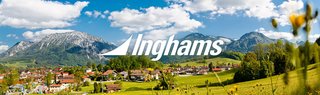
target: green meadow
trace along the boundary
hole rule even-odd
[[[158,83],[157,81],[147,82],[122,82],[122,90],[118,92],[108,93],[108,95],[205,95],[209,92],[209,95],[226,95],[230,94],[241,95],[268,95],[272,94],[271,78],[272,80],[272,85],[275,90],[275,94],[279,95],[288,95],[295,94],[296,90],[302,87],[299,84],[300,78],[298,74],[299,69],[289,72],[289,84],[285,86],[283,79],[284,75],[283,74],[261,79],[249,81],[230,84],[224,86],[209,86],[207,91],[207,87],[205,87],[205,81],[207,80],[211,83],[220,83],[219,80],[223,82],[223,81],[232,80],[236,70],[233,70],[217,73],[218,77],[216,77],[215,73],[209,73],[206,75],[182,76],[176,76],[175,78],[177,85],[176,89],[168,90],[151,90]],[[317,70],[317,64],[313,64],[308,66],[308,84],[313,88],[317,86],[317,82],[320,78],[318,74],[319,70]],[[207,59],[207,61],[222,62],[226,61],[231,62],[239,63],[240,61],[224,58],[214,58],[212,59]],[[82,92],[90,92],[94,89],[92,83],[89,87],[82,87]],[[205,65],[201,63],[191,62],[187,62],[185,63],[181,63],[182,66],[188,64],[189,66],[196,65]],[[92,95],[98,95],[105,94],[107,93],[98,93]],[[110,84],[113,82],[103,82],[103,84]]]
[[[193,61],[181,63],[178,64],[181,66],[187,66],[185,65],[192,66],[208,66],[208,64],[212,62],[212,63],[217,64],[229,64],[227,63],[234,64],[239,64],[241,61],[228,58],[221,58],[217,57],[219,58],[213,58],[204,60],[206,61],[205,63],[201,63],[197,61]],[[166,66],[168,66],[167,64]]]

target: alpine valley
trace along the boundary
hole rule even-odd
[[[45,37],[41,40],[36,42],[24,41],[19,42],[6,51],[0,54],[0,63],[11,63],[19,61],[25,61],[33,63],[35,65],[54,65],[58,66],[61,65],[68,66],[81,65],[85,65],[89,62],[102,63],[107,62],[105,61],[109,59],[102,56],[97,55],[103,53],[104,53],[109,51],[115,49],[117,46],[108,42],[103,41],[102,39],[82,32],[70,32],[66,33],[58,33],[49,35]],[[232,39],[227,37],[217,36],[211,36],[205,35],[198,33],[192,33],[178,40],[186,40],[222,40],[225,44],[221,47],[223,48],[223,52],[232,51],[240,52],[244,53],[252,50],[254,46],[260,43],[273,43],[277,41],[276,39],[272,39],[267,37],[261,33],[255,32],[251,32],[245,34],[237,40]],[[165,56],[160,59],[163,63],[167,63],[181,61],[192,58],[197,56]]]

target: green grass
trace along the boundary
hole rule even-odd
[[[142,83],[132,82],[123,82],[123,87],[121,91],[120,92],[110,93],[107,95],[156,95],[156,92],[157,93],[161,95],[167,95],[170,93],[171,95],[191,95],[193,92],[197,95],[205,95],[207,91],[205,87],[197,87],[197,86],[205,84],[205,80],[209,80],[209,82],[214,83],[219,81],[217,79],[212,72],[207,75],[192,76],[180,77],[176,77],[177,82],[178,86],[176,89],[172,90],[158,91],[154,91],[150,90],[150,88],[155,86],[157,82],[146,82]],[[272,94],[271,91],[270,78],[263,78],[265,79],[261,79],[250,81],[237,83],[229,85],[226,85],[224,88],[220,86],[210,87],[209,88],[210,92],[216,95],[227,95],[227,93],[230,89],[234,89],[234,86],[237,86],[238,90],[236,93],[240,95],[248,95],[250,94],[255,95],[259,94],[268,95]],[[276,90],[276,95],[283,94],[287,95],[294,94],[297,89],[302,88],[299,84],[299,80],[300,78],[298,76],[297,71],[291,71],[289,74],[289,85],[285,85],[282,79],[284,75],[279,75],[271,77],[274,83]],[[309,83],[311,87],[315,87],[318,83],[317,80],[319,80],[319,74],[316,72],[320,72],[316,69],[312,69],[308,71],[308,83]],[[219,77],[222,81],[233,78],[234,71],[228,71],[226,72],[218,73]],[[187,88],[188,87],[189,89],[186,94],[185,93],[183,89]],[[315,66],[316,65],[312,65],[308,67],[311,68]],[[84,87],[83,90],[85,89]],[[87,88],[90,89],[92,88]],[[95,94],[98,95],[100,94]]]
[[[178,64],[181,66],[187,66],[185,65],[194,66],[209,66],[207,65],[211,62],[214,64],[229,64],[227,63],[234,64],[239,64],[241,61],[228,58],[214,58],[210,59],[206,59],[206,63],[198,63],[197,61],[193,61],[181,63]],[[165,65],[167,66],[170,64]]]
[[[95,89],[94,88],[93,86],[94,82],[100,83],[100,81],[91,81],[89,86],[81,87],[82,89],[81,93],[82,92],[91,92]],[[114,82],[102,82],[103,86],[107,84],[111,84]]]
[[[1,64],[8,67],[21,68],[26,68],[28,64],[29,65],[30,65],[34,64],[33,65],[35,64],[30,61],[13,61],[8,63],[6,62],[0,63]]]
[[[122,90],[118,92],[113,93],[109,93],[108,95],[156,95],[157,92],[160,95],[191,95],[193,92],[197,95],[206,95],[207,92],[206,87],[200,87],[204,85],[207,79],[210,83],[218,83],[218,79],[216,78],[214,73],[210,73],[206,75],[186,76],[179,76],[175,77],[177,85],[176,89],[171,90],[159,91],[154,91],[150,89],[156,85],[158,81],[148,82],[141,82],[143,83],[135,82],[122,82]],[[289,95],[292,94],[296,94],[297,89],[301,88],[301,85],[299,85],[300,78],[296,70],[289,72],[289,84],[285,86],[283,79],[283,74],[267,78],[250,81],[231,84],[224,87],[218,86],[213,86],[209,88],[211,94],[220,95],[227,95],[228,92],[236,87],[238,88],[236,93],[240,95],[255,95],[259,94],[268,95],[272,94],[271,87],[271,79],[272,77],[273,83],[276,90],[276,95],[281,94]],[[316,69],[311,69],[316,67],[316,64],[309,66],[308,75],[308,82],[312,88],[313,88],[319,84],[317,80],[320,80],[320,71]],[[211,62],[220,64],[227,63],[238,64],[241,62],[236,60],[225,58],[215,58],[211,59],[206,59],[207,63]],[[235,70],[231,70],[225,72],[217,73],[221,81],[232,80],[234,75]],[[184,66],[188,64],[190,66],[202,66],[208,64],[193,62],[186,62],[179,65]],[[93,90],[93,86],[92,84],[88,87],[82,87],[83,92],[89,92]],[[188,88],[187,93],[183,90]],[[105,94],[107,93],[100,93],[95,95]],[[108,84],[107,82],[103,84]]]
[[[151,88],[155,86],[158,82],[156,81],[152,81],[154,82],[122,82],[122,90],[119,92],[114,93],[110,93],[110,95],[148,95],[158,93],[163,93],[167,94],[170,92],[168,91],[152,91]],[[212,73],[210,73],[206,75],[189,76],[181,77],[177,76],[176,78],[177,84],[179,87],[194,86],[203,85],[206,80],[211,80],[212,82],[217,81],[214,74]],[[234,71],[229,71],[225,72],[219,73],[218,74],[222,80],[232,79]],[[93,90],[93,85],[91,84],[90,86],[86,87],[82,87],[82,91],[85,92],[89,92]],[[202,88],[197,88],[193,90],[200,90],[204,88]],[[172,93],[176,93],[179,91],[172,91]],[[98,94],[92,94],[95,95],[100,95]],[[102,94],[101,92],[100,94]]]
[[[196,86],[205,84],[205,81],[208,80],[212,82],[212,83],[217,82],[218,82],[217,78],[215,77],[214,73],[210,73],[206,75],[198,75],[192,76],[180,77],[176,77],[177,83],[178,85],[183,86],[183,85]],[[232,71],[229,71],[218,73],[219,76],[222,81],[230,79],[232,79],[235,72],[235,70],[230,70]]]

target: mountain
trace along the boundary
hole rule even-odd
[[[225,42],[225,46],[226,45],[234,41],[233,39],[221,36],[212,36],[206,35],[199,33],[192,33],[186,36],[181,39],[180,40],[180,41],[185,40],[192,40],[190,41],[199,40],[210,40],[214,41],[217,40],[221,40]]]
[[[247,52],[253,50],[253,48],[256,44],[261,43],[267,44],[269,43],[273,43],[277,41],[275,39],[271,39],[265,36],[264,34],[256,32],[249,32],[251,33],[247,33],[240,37],[240,39],[231,43],[227,46],[227,50],[241,52]]]
[[[0,55],[0,64],[1,62],[21,61],[28,60],[28,62],[33,62],[37,64],[54,65],[84,65],[88,62],[93,62],[100,63],[105,62],[106,58],[98,55],[98,54],[107,52],[116,48],[116,46],[110,43],[105,42],[100,38],[95,37],[81,32],[69,32],[67,33],[62,33],[52,34],[45,37],[41,40],[37,42],[33,42],[23,41],[19,42],[5,52]],[[221,40],[226,43],[222,46],[223,51],[231,51],[246,52],[251,51],[256,44],[261,43],[269,43],[276,42],[276,40],[267,37],[261,33],[255,32],[251,32],[244,35],[238,40],[234,40],[226,37],[220,36],[210,36],[199,33],[192,33],[178,40],[180,41],[185,40],[192,40],[190,41],[199,40],[210,40],[214,41],[217,40]],[[164,56],[159,60],[165,63],[190,60],[195,59],[200,59],[205,56]]]
[[[88,62],[100,62],[104,60],[104,56],[99,56],[100,53],[109,51],[115,48],[116,48],[116,46],[110,43],[105,42],[100,38],[95,37],[82,32],[69,32],[67,33],[58,33],[49,35],[43,38],[41,41],[37,42],[30,42],[22,41],[18,43],[9,49],[9,50],[2,54],[3,55],[1,59],[2,60],[9,61],[14,59],[15,60],[19,59],[20,60],[35,60],[37,64],[68,65],[84,65]]]
[[[0,54],[0,57],[10,56],[14,56],[15,55],[19,52],[24,50],[30,47],[33,43],[33,42],[26,41],[22,41],[15,44],[15,45],[6,51],[4,53]]]

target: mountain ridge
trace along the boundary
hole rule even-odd
[[[98,54],[107,52],[116,48],[117,46],[112,44],[108,42],[104,42],[101,38],[95,37],[86,33],[80,32],[69,32],[65,33],[59,33],[48,35],[38,42],[22,41],[17,43],[5,52],[0,55],[0,60],[5,61],[16,59],[30,59],[28,60],[34,59],[37,63],[44,64],[74,65],[83,65],[89,62],[95,62],[104,63],[102,62],[108,59],[103,56],[99,56]],[[192,40],[190,41],[199,40],[221,40],[225,42],[225,44],[221,46],[223,48],[223,52],[230,51],[240,52],[245,53],[252,50],[255,45],[261,43],[272,43],[277,41],[277,39],[272,39],[268,37],[261,33],[255,32],[250,32],[241,36],[239,40],[234,40],[230,38],[222,36],[212,36],[199,33],[192,33],[187,35],[182,38],[178,39],[179,41],[186,40]],[[196,58],[196,56],[164,56],[160,60],[165,63],[172,62],[179,60],[184,60],[192,58]],[[197,56],[200,58],[204,56]]]
[[[262,43],[266,44],[273,43],[277,41],[276,39],[272,39],[268,37],[261,33],[257,32],[251,32],[247,33],[241,36],[240,39],[237,40],[231,43],[227,46],[227,50],[239,52],[243,52],[244,53],[250,51],[252,51],[254,46],[257,44]]]
[[[68,32],[66,33],[60,33],[52,34],[48,35],[41,40],[37,42],[30,42],[30,44],[24,44],[27,46],[23,47],[22,47],[20,43],[26,43],[26,41],[22,41],[17,43],[4,53],[2,54],[2,58],[0,58],[2,61],[6,61],[16,59],[26,60],[27,59],[31,60],[33,59],[37,61],[35,62],[40,64],[63,65],[84,65],[88,62],[101,62],[105,60],[103,56],[99,56],[98,54],[109,51],[117,47],[111,43],[105,42],[100,38],[92,36],[86,33],[80,32]]]

